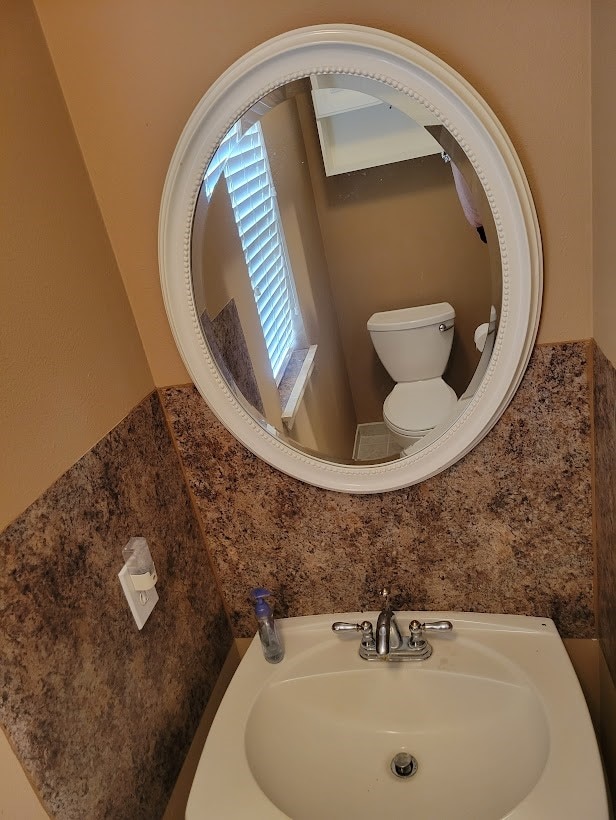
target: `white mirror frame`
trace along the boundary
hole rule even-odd
[[[232,65],[203,96],[187,123],[173,155],[163,191],[159,227],[159,256],[164,302],[175,341],[193,381],[216,416],[234,436],[253,453],[281,471],[313,485],[342,492],[376,493],[412,485],[440,472],[464,456],[488,433],[507,407],[519,385],[531,355],[538,327],[542,290],[542,254],[538,222],[530,190],[520,162],[501,124],[482,98],[459,74],[426,50],[390,33],[355,25],[337,24],[307,27],[283,34],[255,48]],[[488,370],[478,390],[461,417],[425,448],[400,459],[379,465],[343,465],[308,455],[269,433],[241,405],[220,374],[204,339],[194,301],[191,280],[191,239],[193,215],[204,172],[222,137],[233,123],[260,98],[284,83],[321,73],[345,73],[377,80],[429,107],[465,151],[483,185],[493,215],[501,253],[503,294],[499,330]]]

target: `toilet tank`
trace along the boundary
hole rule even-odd
[[[453,341],[455,313],[454,308],[448,303],[433,304],[376,313],[371,316],[367,324],[377,355],[395,382],[408,382],[441,377],[447,365]]]

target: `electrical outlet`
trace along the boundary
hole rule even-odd
[[[142,629],[157,602],[159,597],[155,587],[153,587],[145,592],[135,590],[128,570],[126,564],[118,574],[119,579],[126,598],[134,618],[139,630]]]

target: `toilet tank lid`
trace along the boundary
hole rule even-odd
[[[375,313],[370,318],[367,323],[368,331],[386,331],[410,329],[448,321],[455,318],[454,308],[448,303],[444,302],[435,304],[425,305]]]

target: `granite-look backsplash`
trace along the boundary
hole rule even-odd
[[[50,814],[63,820],[110,818],[138,820],[161,817],[205,705],[231,643],[231,633],[157,395],[151,395],[0,535],[0,673],[1,677],[0,720]],[[133,534],[147,537],[157,567],[159,602],[143,630],[138,632],[116,576],[122,565],[121,549]]]
[[[594,353],[594,407],[595,429],[595,503],[598,589],[597,608],[598,631],[606,661],[614,681],[616,682],[616,369],[595,344]]]
[[[424,610],[446,609],[528,614],[554,618],[564,638],[594,636],[590,408],[587,342],[537,346],[517,395],[495,428],[470,454],[448,470],[419,485],[385,494],[354,496],[313,488],[274,470],[247,451],[217,421],[193,386],[162,389],[161,395],[196,502],[236,636],[249,636],[256,630],[247,596],[251,586],[266,585],[275,592],[278,616],[377,608],[377,592],[385,583],[391,587],[396,607]]]

